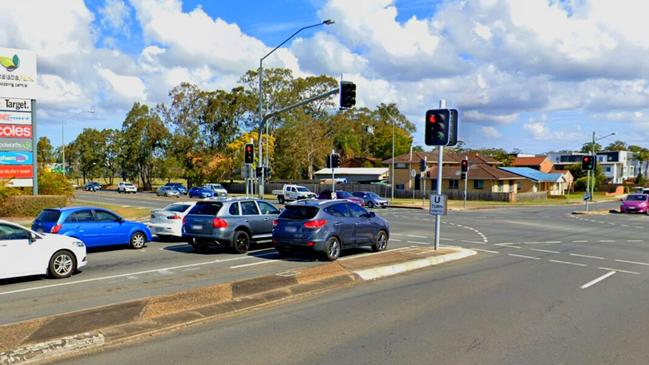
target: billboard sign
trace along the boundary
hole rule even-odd
[[[8,152],[0,152],[0,165],[29,165],[33,164],[32,156],[32,152],[19,152],[12,151]]]
[[[30,100],[26,99],[17,99],[4,97],[0,99],[0,111],[10,111],[27,112],[31,112],[31,104]]]
[[[32,123],[31,113],[18,112],[8,111],[0,111],[0,123],[14,124],[27,125],[31,125]]]
[[[12,179],[7,182],[6,186],[9,187],[33,187],[33,180],[32,178],[29,178],[25,179]]]
[[[7,138],[0,138],[0,151],[33,151],[33,146],[32,139]]]
[[[0,124],[0,138],[32,138],[32,125],[18,125]]]
[[[32,51],[17,49],[0,47],[0,95],[8,97],[36,99],[37,91],[37,81],[36,54]]]
[[[4,179],[25,178],[33,178],[33,166],[29,165],[15,166],[0,165],[0,178]]]

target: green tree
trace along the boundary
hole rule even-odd
[[[71,166],[72,171],[82,178],[82,183],[85,184],[87,179],[91,180],[102,174],[103,170],[105,138],[102,132],[92,128],[85,128],[77,137],[66,149],[66,156]]]
[[[609,151],[624,151],[629,149],[627,148],[629,148],[625,142],[620,140],[616,140],[608,145],[604,150]],[[600,151],[599,149],[595,151]]]
[[[39,170],[45,170],[46,166],[55,162],[55,158],[54,149],[48,137],[40,137],[37,143],[37,158],[39,166]]]
[[[121,131],[114,129],[106,129],[102,131],[104,138],[105,144],[103,147],[103,159],[104,177],[107,181],[109,185],[112,185],[114,181],[114,177],[118,175],[120,171],[120,163],[119,158],[123,147],[121,137]]]
[[[581,149],[580,152],[585,153],[591,153],[593,149],[592,147],[594,146],[595,152],[602,151],[602,147],[599,143],[595,142],[594,145],[592,142],[588,142],[583,144]]]
[[[136,102],[127,115],[122,127],[122,139],[123,143],[121,160],[129,177],[133,177],[138,176],[144,190],[151,190],[152,186],[154,164],[156,160],[164,155],[165,149],[169,136],[169,132],[160,118],[159,115],[150,110],[148,106]]]

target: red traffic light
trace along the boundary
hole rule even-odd
[[[434,114],[431,114],[429,117],[429,122],[434,124],[435,122],[436,124],[436,119]]]
[[[584,161],[587,162],[589,162],[589,157],[584,157]]]
[[[248,152],[252,151],[252,147],[248,145],[247,147],[246,145],[246,149]]]

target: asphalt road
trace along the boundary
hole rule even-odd
[[[68,364],[136,364],[146,362],[163,364],[481,364],[649,364],[646,333],[649,329],[647,298],[649,294],[649,241],[641,232],[649,220],[646,216],[609,215],[572,218],[567,207],[480,211],[450,215],[448,220],[465,222],[486,236],[488,242],[467,244],[485,251],[481,254],[462,261],[345,289],[224,320],[189,328],[143,342],[64,362]],[[427,221],[421,213],[389,212],[398,219],[404,213],[411,223]]]

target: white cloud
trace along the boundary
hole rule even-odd
[[[316,74],[323,74],[334,75],[342,73],[361,73],[367,68],[367,59],[359,55],[355,54],[348,48],[344,46],[333,36],[325,33],[319,32],[311,39],[306,40],[302,38],[296,39],[293,43],[291,49],[299,60],[300,66],[306,71]]]
[[[535,140],[552,141],[578,141],[584,138],[584,134],[582,133],[581,128],[577,126],[574,130],[560,130],[556,128],[550,128],[547,126],[545,121],[530,121],[523,126],[528,131]]]
[[[101,22],[105,27],[109,27],[119,31],[126,35],[130,35],[130,31],[127,25],[130,14],[130,10],[126,3],[122,0],[106,0],[104,7],[100,8],[98,11],[101,16]]]
[[[136,76],[124,75],[117,74],[111,70],[100,65],[95,66],[96,71],[110,87],[114,93],[114,95],[123,100],[129,105],[136,101],[141,102],[146,102],[147,97],[146,94],[146,87],[140,78]]]
[[[493,127],[485,126],[486,127],[481,127],[481,131],[483,132],[486,137],[491,138],[500,138],[503,136],[502,135],[498,130]]]

